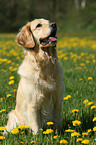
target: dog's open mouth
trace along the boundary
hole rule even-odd
[[[51,45],[51,47],[56,45],[57,42],[56,31],[53,32],[47,37],[43,39],[40,39],[40,43],[41,47],[50,47]]]

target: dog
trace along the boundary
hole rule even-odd
[[[13,128],[16,128],[19,124],[29,125],[35,134],[37,133],[39,129],[43,127],[46,128],[46,123],[50,121],[54,122],[53,128],[59,130],[61,127],[61,118],[62,106],[64,91],[63,75],[63,71],[58,61],[57,52],[56,54],[57,32],[57,26],[55,22],[50,23],[48,20],[42,19],[36,19],[32,21],[27,23],[26,25],[22,27],[21,31],[17,34],[16,38],[16,42],[21,46],[23,47],[25,55],[24,59],[18,70],[19,75],[21,76],[17,92],[16,101],[16,105],[15,110],[12,110],[8,115],[9,118],[7,124],[6,128],[8,132],[11,132]]]

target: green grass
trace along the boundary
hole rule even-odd
[[[71,133],[68,133],[64,131],[67,129],[72,129],[80,133],[80,138],[89,140],[90,141],[89,145],[95,145],[96,143],[94,139],[96,138],[96,135],[93,129],[96,125],[96,120],[94,123],[92,118],[96,117],[96,109],[91,109],[91,106],[96,104],[96,53],[95,42],[96,44],[95,36],[89,37],[86,36],[86,38],[81,36],[81,37],[76,36],[71,37],[67,34],[59,41],[58,46],[58,54],[60,63],[63,69],[63,73],[65,86],[65,92],[64,97],[68,96],[66,95],[72,95],[70,96],[72,97],[67,100],[63,100],[62,121],[62,131],[58,134],[56,134],[57,138],[56,139],[52,138],[56,135],[55,134],[54,132],[50,134],[46,135],[41,132],[43,131],[39,131],[35,137],[30,130],[31,129],[28,129],[20,130],[18,134],[15,135],[11,133],[6,136],[5,135],[5,139],[0,141],[1,145],[21,145],[19,144],[30,145],[32,140],[33,141],[35,142],[32,144],[41,145],[58,145],[60,144],[60,140],[64,139],[67,140],[69,145],[79,145],[83,143],[77,142],[76,141],[78,137],[71,137]],[[15,42],[15,35],[11,34],[1,34],[0,37],[0,127],[6,125],[8,120],[7,115],[11,110],[15,108],[16,100],[16,91],[13,89],[17,89],[20,77],[17,73],[17,70],[16,70],[21,63],[24,57],[23,53],[22,48],[17,46]],[[75,121],[73,120],[77,120],[81,121],[81,125],[73,126],[72,121]],[[86,100],[87,98],[89,102],[93,102],[94,103],[90,106],[83,104],[83,101]],[[9,86],[10,76],[14,76],[14,84],[10,85]],[[93,130],[86,136],[82,135],[83,132],[87,132],[88,128],[89,129]],[[80,111],[77,113],[72,113],[73,108],[74,109],[78,109]],[[7,97],[8,94],[11,94],[11,96]],[[87,80],[89,79],[87,78],[92,77],[92,79]],[[7,111],[2,111],[2,109],[4,109]],[[65,42],[67,42],[66,46]],[[82,45],[80,44],[83,43]],[[93,46],[94,43],[94,48]]]

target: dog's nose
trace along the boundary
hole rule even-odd
[[[53,28],[57,28],[57,26],[55,22],[51,22],[53,23],[50,23],[50,26]]]

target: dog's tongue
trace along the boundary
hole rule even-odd
[[[57,41],[57,38],[55,37],[49,37],[49,40],[53,41]]]

